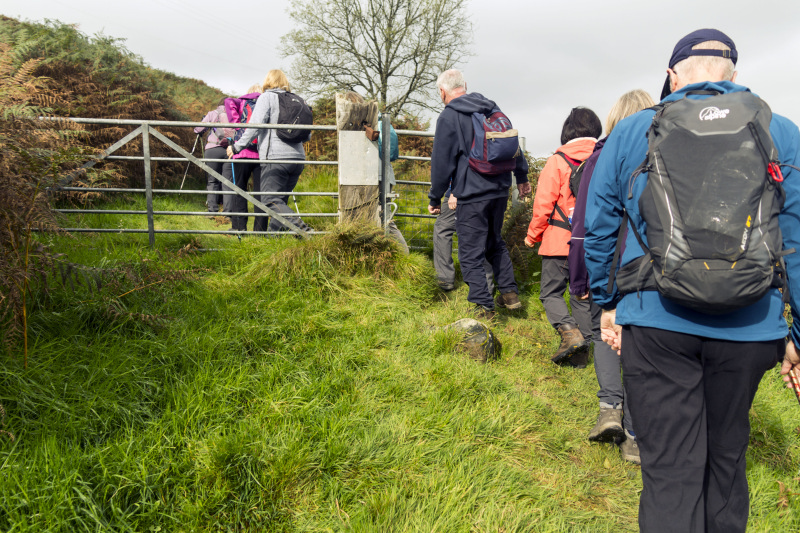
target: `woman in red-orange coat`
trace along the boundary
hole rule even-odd
[[[578,168],[592,153],[596,142],[602,133],[602,125],[596,114],[588,108],[577,107],[572,109],[562,128],[561,139],[562,146],[548,160],[540,175],[534,200],[533,214],[525,241],[531,247],[540,242],[539,253],[542,257],[542,265],[540,298],[549,321],[561,336],[561,344],[551,360],[557,364],[584,367],[588,359],[588,351],[591,343],[592,323],[589,300],[571,299],[572,314],[567,306],[564,296],[569,280],[569,271],[567,259],[571,234],[571,219],[575,204],[575,196],[570,188],[570,179],[574,168]]]

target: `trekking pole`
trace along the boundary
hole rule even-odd
[[[180,190],[182,190],[188,171],[191,162],[187,162],[187,166],[184,175],[180,188]],[[191,155],[193,155],[197,145],[197,143],[201,136],[201,134],[197,134],[191,153]]]
[[[234,185],[235,187],[236,185],[236,179],[234,166],[233,159],[231,159],[231,165],[232,181]],[[237,232],[237,237],[239,241],[240,243],[241,241],[241,234]],[[233,225],[233,216],[231,216],[231,221]],[[240,230],[235,230],[238,231]]]

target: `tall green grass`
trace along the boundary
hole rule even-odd
[[[548,360],[558,341],[546,321],[533,284],[522,296],[525,312],[499,315],[492,325],[504,348],[497,362],[481,366],[458,351],[456,334],[439,328],[469,315],[465,286],[445,295],[438,291],[429,258],[420,254],[403,255],[377,231],[345,229],[309,240],[196,236],[197,245],[215,252],[185,254],[186,236],[158,235],[154,251],[146,248],[146,235],[55,236],[46,238],[71,261],[107,270],[107,283],[100,289],[51,283],[51,290],[37,294],[31,317],[32,350],[27,370],[16,357],[0,358],[0,401],[8,414],[0,439],[0,531],[71,531],[635,531],[641,470],[621,460],[615,446],[590,444],[585,437],[595,421],[597,386],[592,367],[583,370],[554,367]],[[754,403],[748,467],[752,504],[750,531],[795,531],[799,529],[797,401],[781,385],[776,369],[767,373]],[[84,218],[74,223],[118,223]],[[184,222],[212,224],[207,218]]]

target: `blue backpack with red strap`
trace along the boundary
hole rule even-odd
[[[488,116],[479,112],[472,113],[471,117],[473,125],[474,134],[468,157],[470,168],[482,175],[489,176],[495,176],[509,172],[516,168],[516,158],[520,152],[518,131],[512,127],[511,121],[499,108],[495,107]]]

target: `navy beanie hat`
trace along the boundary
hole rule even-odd
[[[693,32],[682,38],[676,45],[670,58],[668,67],[671,69],[679,62],[691,56],[714,56],[730,58],[735,66],[739,57],[734,42],[725,34],[719,30],[711,29],[701,29]],[[691,49],[695,46],[706,41],[720,41],[731,49],[725,50]],[[661,95],[662,99],[671,93],[669,76],[667,76]]]

